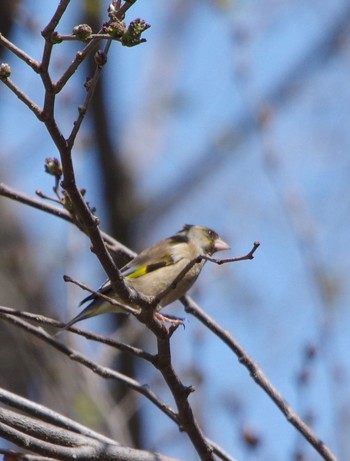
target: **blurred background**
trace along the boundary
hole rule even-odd
[[[185,223],[212,226],[232,247],[231,256],[247,254],[255,240],[262,242],[254,260],[221,266],[207,264],[191,294],[204,309],[235,336],[288,401],[342,460],[350,460],[350,365],[349,252],[350,196],[349,191],[350,151],[350,3],[344,0],[235,0],[138,0],[127,14],[126,22],[141,17],[152,26],[144,35],[148,42],[132,49],[113,43],[93,104],[76,141],[73,155],[79,187],[87,188],[87,200],[96,207],[102,228],[136,251],[178,230]],[[239,460],[315,460],[319,459],[231,353],[217,338],[184,312],[180,302],[166,309],[168,313],[186,317],[186,330],[178,329],[172,339],[174,366],[183,382],[196,388],[190,399],[205,434]],[[4,322],[0,323],[0,385],[43,403],[126,444],[162,452],[188,460],[197,459],[185,435],[145,399],[100,378]],[[1,197],[0,256],[0,305],[41,313],[66,321],[76,314],[79,300],[86,295],[78,288],[62,282],[65,273],[97,288],[106,277],[91,251],[88,239],[64,221]],[[45,157],[59,157],[44,127],[4,85],[0,85],[0,181],[34,197],[36,189],[52,195],[53,178],[44,173]],[[57,2],[11,0],[0,3],[0,32],[39,61],[44,44],[40,33],[54,13]],[[61,339],[105,365],[123,370],[149,385],[173,407],[173,403],[159,374],[147,365],[67,333]],[[135,319],[113,315],[85,321],[80,327],[108,335],[155,352],[155,339]],[[94,65],[83,65],[58,98],[56,112],[58,125],[67,138],[86,94],[83,85]],[[96,32],[107,17],[108,1],[72,1],[57,31],[68,35],[75,25],[88,22]],[[41,78],[2,48],[1,60],[11,64],[13,81],[41,107],[43,101]],[[83,44],[67,41],[55,47],[51,64],[52,79],[58,79]]]

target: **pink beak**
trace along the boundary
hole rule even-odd
[[[215,244],[214,246],[215,252],[220,251],[229,250],[230,248],[230,246],[223,240],[220,237],[215,240]]]

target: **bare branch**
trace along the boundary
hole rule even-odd
[[[98,375],[106,379],[113,379],[122,382],[132,389],[143,395],[159,408],[164,413],[175,422],[178,423],[178,416],[173,410],[159,399],[148,387],[129,377],[107,367],[103,367],[97,363],[92,361],[88,358],[58,341],[41,328],[33,326],[27,322],[9,314],[0,313],[0,317],[21,328],[47,343],[71,359],[83,365],[91,370]]]
[[[158,295],[151,303],[151,307],[155,307],[170,291],[172,291],[191,269],[195,264],[200,264],[203,260],[212,262],[220,265],[224,263],[235,262],[246,260],[250,260],[254,258],[254,254],[256,250],[260,245],[260,242],[255,241],[252,248],[249,253],[243,256],[236,257],[224,259],[217,259],[204,255],[200,255],[199,257],[195,258],[188,263],[163,292]]]
[[[58,207],[36,199],[20,192],[0,182],[0,196],[4,196],[11,199],[55,216],[60,218],[72,224],[76,225],[76,222],[72,218],[68,211],[63,208]],[[113,238],[108,234],[102,231],[101,230],[101,235],[105,243],[108,244],[109,249],[114,252],[119,252],[132,258],[137,254]]]
[[[46,39],[52,34],[60,21],[64,13],[70,2],[70,0],[60,0],[60,1],[56,10],[50,21],[47,26],[46,26],[42,32],[42,36]]]
[[[199,258],[215,263],[219,265],[226,263],[236,262],[246,260],[250,260],[254,259],[254,254],[257,249],[260,245],[260,242],[256,241],[255,241],[251,250],[246,255],[237,257],[221,259],[212,258],[204,255]]]
[[[167,347],[161,346],[156,357],[140,349],[79,329],[72,326],[71,330],[89,339],[100,342],[128,353],[145,360],[151,363],[159,369],[161,373],[166,375],[171,385],[170,389],[176,399],[176,394],[179,388],[185,393],[179,397],[181,405],[186,408],[186,412],[191,411],[180,399],[187,398],[188,394],[193,391],[193,388],[184,386],[176,375],[173,369],[169,365],[171,358],[168,354],[170,353],[169,342],[164,343]],[[85,431],[84,427],[73,421],[38,404],[34,403],[0,388],[0,402],[5,403],[34,416],[39,416],[43,420],[95,438],[101,440],[100,436],[89,429]],[[62,326],[63,324],[43,316],[13,309],[8,307],[0,306],[0,316],[7,320],[11,320],[7,317],[20,317],[41,323],[53,326]],[[49,336],[43,330],[33,327],[29,324],[13,321],[11,322],[42,339],[55,347],[51,342],[56,340]],[[236,461],[226,453],[216,444],[207,438],[203,438],[202,443],[207,447],[221,459],[225,461]],[[70,353],[66,353],[70,358],[88,367],[101,376],[106,377],[110,377],[106,371],[102,374],[95,367],[104,368],[94,364],[83,356],[79,359],[79,354],[74,351],[74,354]],[[166,411],[161,410],[168,415],[175,423],[179,424],[179,418],[174,412],[161,402],[159,401],[161,406],[165,406]],[[73,351],[58,343],[60,346],[55,349],[63,347],[68,351]],[[53,340],[47,342],[47,337]],[[89,364],[83,363],[87,360]],[[195,430],[194,435],[198,436]],[[204,436],[199,432],[200,436]]]
[[[153,461],[156,459],[162,461],[180,461],[158,453],[151,453],[146,451],[133,449],[119,446],[114,443],[110,444],[62,428],[26,415],[20,414],[4,408],[0,408],[0,432],[3,437],[13,442],[27,450],[29,449],[40,454],[45,455],[53,456],[57,459],[66,460],[76,459],[74,460],[102,459],[106,461],[115,461],[128,459],[130,461]]]
[[[119,41],[121,40],[116,37],[112,37],[110,34],[106,33],[96,33],[94,34],[92,33],[84,40],[88,42],[94,41],[109,40]],[[72,34],[57,34],[55,37],[60,41],[81,41],[76,35]]]
[[[17,47],[17,46],[7,39],[0,33],[0,45],[2,45],[5,47],[23,61],[37,73],[41,72],[40,71],[40,63],[27,54],[21,49]]]
[[[95,90],[96,86],[104,65],[107,61],[107,56],[111,43],[111,39],[109,39],[106,44],[104,49],[101,55],[104,61],[99,65],[97,65],[93,78],[89,81],[88,86],[88,90],[84,104],[79,109],[79,115],[77,119],[73,124],[73,128],[67,140],[68,149],[72,148],[81,125],[85,117],[88,108]]]
[[[134,356],[152,363],[154,362],[154,356],[138,348],[117,341],[113,339],[109,338],[74,327],[70,327],[70,331],[80,335],[90,340],[105,344]],[[51,319],[45,316],[11,308],[10,307],[0,306],[0,313],[6,314],[36,322],[37,323],[54,327],[62,328],[65,324],[61,322]]]
[[[47,97],[52,98],[52,105],[51,109],[53,110],[53,104],[54,100],[53,87],[51,79],[48,72],[49,65],[51,57],[52,50],[54,43],[52,39],[52,35],[54,31],[57,26],[70,2],[70,0],[60,0],[56,10],[50,21],[44,29],[43,28],[42,35],[45,40],[45,44],[42,57],[41,66],[41,75],[44,86],[46,90],[44,107],[46,112],[48,110],[50,105]]]
[[[55,83],[54,88],[55,92],[58,93],[61,91],[71,77],[76,71],[85,58],[95,49],[97,48],[99,42],[95,40],[89,43],[82,51],[78,51],[75,58],[57,82]]]
[[[119,445],[119,443],[92,430],[83,425],[52,410],[42,405],[15,394],[7,390],[0,388],[0,402],[27,414],[54,425],[95,439],[101,442],[110,444]]]
[[[0,449],[0,453],[4,455],[4,461],[57,461],[56,459],[47,457],[46,456],[32,455],[27,453],[17,452],[13,450]]]
[[[154,365],[158,368],[172,393],[177,405],[179,422],[181,429],[187,433],[198,453],[202,461],[214,461],[213,448],[204,436],[195,419],[190,405],[188,399],[189,395],[195,390],[192,386],[184,386],[176,374],[172,366],[171,360],[170,345],[169,338],[163,339],[157,337],[158,353],[157,360]]]
[[[132,7],[134,3],[136,3],[137,0],[125,0],[124,3],[118,11],[118,15],[119,19],[123,19],[127,10]]]
[[[43,113],[41,109],[24,93],[22,91],[10,78],[2,78],[1,81],[33,112],[37,118],[41,121],[43,120]]]
[[[140,309],[133,308],[127,305],[122,304],[115,299],[105,295],[99,291],[96,291],[90,288],[86,285],[66,275],[63,276],[65,282],[70,282],[89,292],[106,301],[112,305],[123,310],[125,313],[129,313],[135,315],[139,314],[140,310]]]
[[[199,307],[194,301],[187,296],[181,299],[186,311],[194,316],[223,341],[237,356],[240,362],[247,368],[255,382],[263,389],[276,404],[289,421],[317,451],[326,461],[337,461],[335,456],[323,441],[321,441],[308,425],[299,417],[291,406],[287,402],[280,393],[272,384],[258,365],[246,352],[228,330],[222,327]]]
[[[71,216],[65,209],[57,207],[29,196],[18,191],[8,186],[3,183],[0,183],[0,196],[4,196],[12,199],[16,201],[30,206],[39,210],[44,211],[60,218],[71,223],[73,223]]]

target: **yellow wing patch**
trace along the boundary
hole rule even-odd
[[[152,272],[168,265],[173,264],[173,261],[165,262],[167,261],[162,261],[157,263],[145,265],[141,265],[131,272],[126,274],[125,277],[130,279],[134,279],[142,276],[148,273]]]
[[[146,265],[138,267],[135,271],[134,271],[127,275],[126,277],[130,279],[137,278],[144,275],[148,272],[147,267],[147,265]]]

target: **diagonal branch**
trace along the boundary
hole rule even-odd
[[[0,45],[2,45],[14,54],[20,59],[23,61],[37,73],[41,72],[40,71],[40,63],[26,53],[21,49],[19,48],[13,43],[7,39],[0,33]]]
[[[221,326],[207,314],[191,299],[187,295],[181,299],[186,311],[194,316],[225,343],[236,355],[241,363],[247,368],[255,382],[263,389],[276,404],[289,421],[316,450],[326,461],[336,461],[336,457],[327,446],[297,414],[291,406],[287,402],[276,388],[272,384],[258,365],[246,352],[229,331]]]
[[[154,363],[154,356],[138,348],[103,336],[80,329],[76,327],[71,327],[70,330],[86,338],[109,346],[134,356],[135,357],[143,359],[151,363]],[[12,316],[21,318],[35,322],[44,325],[60,328],[64,327],[64,323],[52,319],[45,316],[11,308],[10,307],[0,306],[0,314],[8,314]]]
[[[81,51],[77,51],[75,58],[57,82],[55,83],[54,88],[55,92],[58,93],[61,91],[68,81],[77,70],[86,57],[90,55],[95,48],[97,48],[99,41],[97,40],[93,40]]]
[[[45,212],[62,219],[70,223],[75,225],[77,224],[72,218],[71,214],[63,208],[58,207],[46,202],[36,199],[38,198],[31,197],[10,187],[3,183],[0,183],[0,196],[3,196]],[[132,258],[137,254],[116,240],[108,234],[102,231],[100,231],[104,241],[113,252],[119,252]]]
[[[2,78],[1,80],[17,97],[19,99],[29,108],[40,121],[43,121],[43,113],[39,106],[35,103],[17,86],[11,79],[7,77],[8,78]]]
[[[0,317],[26,331],[43,341],[49,344],[60,352],[67,356],[72,360],[77,362],[88,368],[98,375],[106,379],[113,379],[122,382],[132,389],[143,395],[171,419],[175,422],[178,422],[178,416],[169,406],[162,402],[160,398],[153,393],[149,387],[141,384],[136,380],[129,377],[107,367],[102,366],[76,351],[66,346],[51,336],[45,331],[42,328],[33,326],[27,322],[11,315],[0,313]]]
[[[64,13],[70,2],[70,0],[60,0],[57,8],[55,12],[47,26],[43,29],[42,34],[43,37],[46,38],[50,36],[52,34],[59,23]]]
[[[103,66],[107,61],[107,55],[112,41],[108,40],[103,51],[100,55],[104,61],[99,65],[96,66],[95,74],[89,82],[88,87],[88,91],[83,106],[79,106],[79,115],[77,119],[73,124],[73,128],[67,140],[68,149],[72,148],[81,125],[84,119],[92,98],[99,78],[103,68]]]

